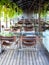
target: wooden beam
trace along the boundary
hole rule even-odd
[[[40,18],[41,8],[41,1],[39,1],[39,11],[38,9],[39,15],[39,21],[38,19],[39,25],[39,34],[41,30]]]
[[[30,10],[33,5],[35,1],[36,0],[34,0],[32,4],[29,9],[29,12]]]
[[[0,33],[1,31],[1,18],[0,20]]]

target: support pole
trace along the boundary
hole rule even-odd
[[[41,30],[40,21],[40,11],[41,13],[40,9],[41,11],[40,4],[40,0],[39,3],[39,17],[38,21],[39,25],[39,34]]]
[[[0,33],[1,31],[1,19],[0,21]]]

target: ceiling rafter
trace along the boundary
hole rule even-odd
[[[30,10],[36,0],[32,1],[32,4],[29,9]]]
[[[18,3],[18,5],[22,5],[29,4],[30,3],[31,5],[32,1],[27,1],[29,2],[26,1],[22,3]]]
[[[17,0],[13,0],[13,2],[18,3],[16,4],[24,10],[27,9],[29,11],[35,9],[36,10],[37,9],[38,11],[39,5],[39,1],[41,2],[40,5],[41,3],[40,7],[42,8],[46,5],[43,5],[48,2],[49,2],[49,0]]]

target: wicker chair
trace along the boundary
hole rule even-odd
[[[2,36],[2,40],[1,38],[2,42],[3,49],[16,49],[16,48],[18,45],[18,40],[16,40],[16,36],[6,37]]]
[[[26,48],[30,49],[28,48],[33,49],[35,46],[36,48],[36,38],[35,31],[33,31],[33,26],[31,25],[27,27],[24,27],[24,33],[25,31],[24,35],[21,36],[22,42],[22,47],[26,46],[24,47]],[[28,33],[29,33],[29,34],[28,35]]]
[[[36,36],[30,36],[26,37],[28,36],[23,36],[22,39],[22,44],[28,46],[34,46],[36,43]]]

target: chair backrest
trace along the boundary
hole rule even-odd
[[[11,29],[7,28],[5,29],[3,30],[5,31],[11,31]]]
[[[28,26],[24,27],[24,30],[27,31],[33,31],[33,26]]]
[[[10,42],[16,41],[16,36],[6,37],[2,36],[1,40],[10,41],[12,41]]]
[[[7,42],[5,41],[1,44],[5,46],[10,46],[11,45],[10,42]]]
[[[22,42],[24,45],[31,46],[36,44],[36,36],[31,37],[33,36],[30,36],[26,37],[28,36],[23,36],[22,38]]]
[[[5,46],[11,46],[11,42],[12,44],[15,40],[16,42],[16,36],[6,37],[2,36],[2,39],[0,40],[4,40],[3,41],[2,45]]]

